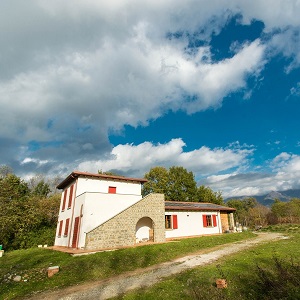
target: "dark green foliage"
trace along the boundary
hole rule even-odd
[[[215,192],[211,189],[208,187],[204,187],[206,186],[202,185],[198,187],[197,192],[197,201],[200,202],[208,202],[217,204],[222,205],[224,204],[223,198],[221,192]]]
[[[166,195],[166,200],[181,201],[191,202],[192,201],[196,201],[196,195],[197,189],[196,184],[193,173],[188,171],[182,167],[176,167],[174,166],[169,169],[168,185],[168,189]]]
[[[0,244],[7,250],[26,248],[37,245],[34,243],[43,244],[50,244],[54,242],[49,239],[50,234],[54,240],[54,234],[57,222],[57,218],[60,201],[60,195],[55,194],[50,197],[46,197],[50,191],[48,184],[41,180],[30,190],[27,183],[15,175],[8,172],[0,176]]]
[[[149,182],[144,183],[142,192],[143,196],[145,196],[151,193],[161,193],[166,194],[168,190],[168,188],[169,174],[167,169],[163,167],[152,167],[149,172],[144,175],[144,176],[148,181]]]
[[[176,167],[174,166],[169,168],[169,170],[163,167],[153,167],[144,177],[149,181],[144,184],[142,192],[143,196],[145,196],[151,193],[163,193],[166,200],[176,201],[195,202],[207,202],[219,204],[223,204],[223,200],[222,196],[220,192],[214,192],[208,187],[200,186],[198,189],[194,178],[194,174],[192,172],[188,172],[185,168],[181,167]]]
[[[50,187],[48,183],[47,183],[43,180],[41,180],[34,188],[32,192],[33,195],[43,197],[47,197],[50,192]]]

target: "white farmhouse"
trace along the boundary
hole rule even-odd
[[[155,193],[142,197],[142,184],[146,182],[146,179],[124,177],[101,174],[96,174],[74,171],[56,187],[63,190],[60,207],[55,242],[55,246],[84,249],[105,249],[136,245],[134,244],[147,241],[158,242],[163,242],[167,239],[208,234],[218,234],[229,230],[233,225],[233,213],[234,209],[209,203],[203,203],[168,201],[164,201],[164,195]]]

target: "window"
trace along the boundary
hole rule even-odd
[[[216,227],[217,225],[217,216],[215,215],[204,215],[202,216],[203,220],[203,226],[206,227]]]
[[[172,229],[171,216],[172,215],[165,215],[165,228],[168,229]]]
[[[63,201],[62,207],[62,211],[66,210],[65,209],[66,202],[67,192],[67,188],[64,192]]]
[[[64,236],[68,236],[69,226],[70,218],[66,219],[65,229],[64,232]]]
[[[109,185],[108,192],[109,193],[115,194],[116,192],[116,187],[110,186]]]
[[[62,230],[63,224],[63,220],[61,220],[59,224],[58,238],[59,237],[61,237]]]
[[[73,195],[73,190],[74,186],[73,184],[70,188],[69,196],[68,207],[69,208],[71,208]]]
[[[178,224],[177,215],[165,215],[165,229],[178,229]]]

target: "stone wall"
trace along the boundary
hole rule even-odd
[[[148,195],[130,207],[121,212],[114,217],[94,229],[86,234],[85,249],[94,249],[115,248],[125,246],[133,246],[136,242],[136,225],[139,220],[144,217],[148,217],[152,219],[154,232],[154,242],[165,242],[165,228],[164,217],[165,211],[164,194],[153,194],[155,193]]]

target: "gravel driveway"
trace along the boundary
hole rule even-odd
[[[276,233],[260,233],[257,237],[253,239],[220,246],[209,252],[202,251],[202,252],[187,256],[168,262],[124,274],[105,280],[71,287],[53,292],[40,294],[28,299],[43,300],[41,299],[54,300],[73,300],[78,299],[82,300],[86,299],[91,300],[105,300],[125,293],[131,290],[150,286],[158,282],[167,277],[195,267],[205,265],[217,261],[218,259],[228,255],[233,254],[261,243],[274,240],[285,238],[282,234]]]

